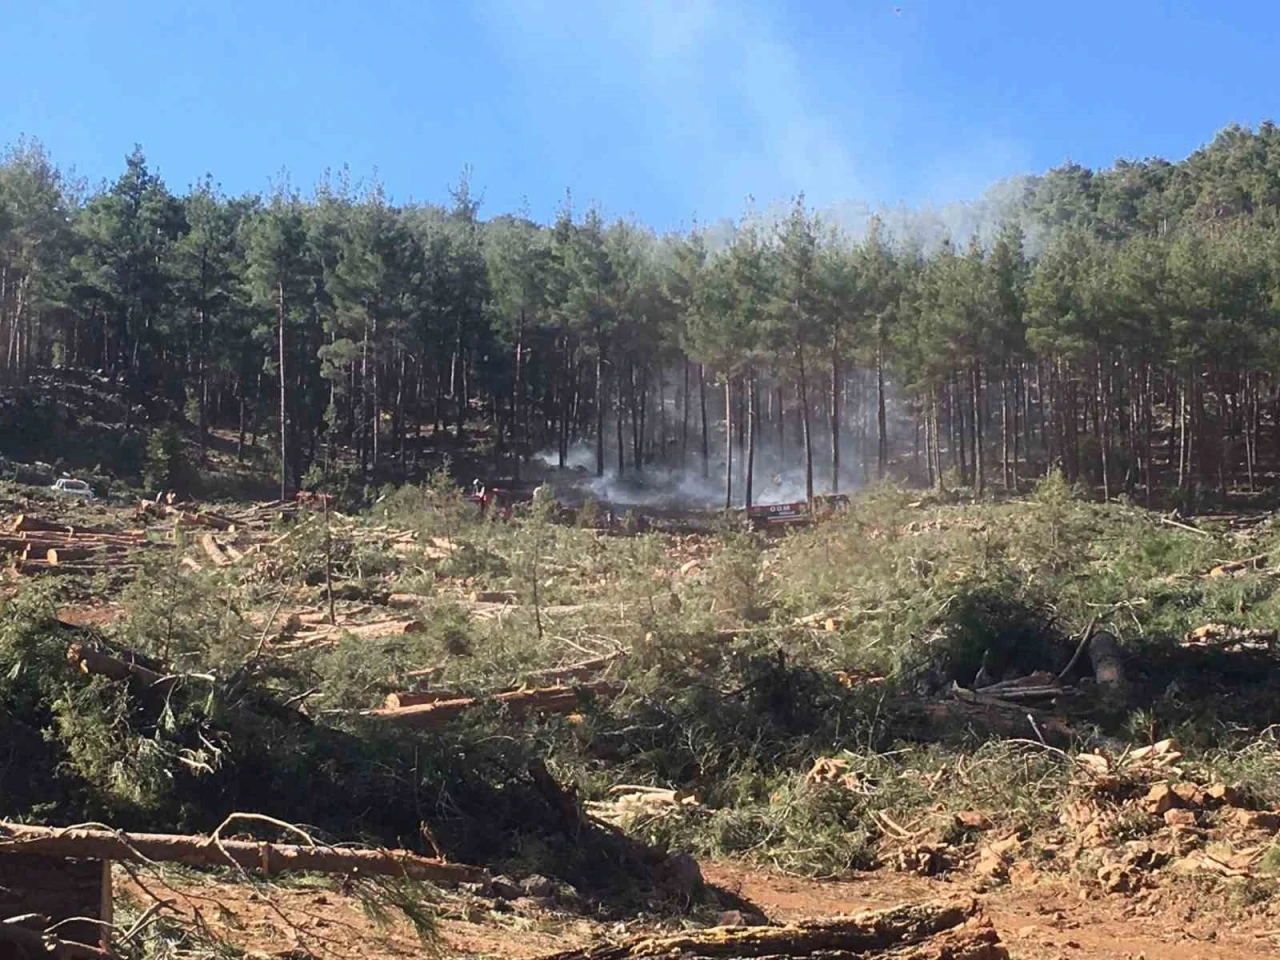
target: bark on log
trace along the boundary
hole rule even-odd
[[[483,868],[423,857],[404,850],[354,849],[230,840],[215,843],[212,838],[201,836],[120,833],[105,830],[42,827],[0,822],[0,855],[11,852],[53,857],[67,857],[134,862],[155,861],[206,867],[224,867],[233,865],[270,875],[292,871],[400,876],[438,883],[481,882],[486,874]]]
[[[580,706],[580,692],[589,691],[599,697],[612,697],[622,689],[619,684],[602,681],[577,687],[561,686],[537,689],[524,689],[500,693],[485,697],[462,698],[397,708],[385,708],[367,711],[366,716],[419,729],[436,729],[449,723],[468,710],[486,703],[500,703],[506,705],[513,716],[521,717],[533,713],[571,713]]]
[[[709,960],[713,958],[827,958],[883,956],[922,960],[932,957],[972,960],[1002,960],[1007,957],[988,921],[980,916],[975,901],[931,901],[862,914],[851,918],[802,922],[779,926],[715,927],[683,934],[639,938],[615,945],[604,945],[549,955],[541,960],[639,960],[643,958],[681,958],[685,960]],[[933,944],[930,939],[950,931],[953,935]],[[943,952],[946,945],[966,952]]]
[[[30,514],[17,514],[10,528],[15,532],[32,531],[48,531],[68,533],[73,529],[66,525],[47,520]]]
[[[80,642],[70,644],[67,653],[68,661],[85,673],[101,675],[117,681],[131,681],[146,689],[163,689],[173,684],[179,678],[171,676],[165,676],[138,663],[116,658],[96,650]]]

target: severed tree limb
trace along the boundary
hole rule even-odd
[[[481,867],[448,863],[404,851],[270,843],[185,835],[133,834],[98,829],[41,827],[0,822],[0,853],[20,853],[43,856],[139,862],[171,862],[208,867],[236,866],[269,874],[292,871],[398,876],[439,883],[480,882],[486,873]]]
[[[504,704],[514,716],[523,716],[533,713],[573,713],[580,705],[582,692],[589,692],[599,697],[613,697],[622,689],[619,684],[606,681],[598,681],[580,687],[560,686],[546,688],[509,691],[481,697],[469,697],[397,707],[387,707],[366,711],[364,715],[374,719],[421,729],[436,729],[451,722],[468,710],[489,702]]]

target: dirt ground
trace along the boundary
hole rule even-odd
[[[1135,896],[1106,895],[1066,882],[1030,875],[1012,878],[1011,884],[977,894],[1013,958],[1041,960],[1111,958],[1123,960],[1242,960],[1280,956],[1280,917],[1264,905],[1235,923],[1225,923],[1193,889],[1176,886],[1145,891]],[[327,886],[288,886],[265,888],[184,880],[157,887],[155,879],[145,881],[149,894],[123,875],[117,888],[143,908],[158,896],[238,945],[267,957],[387,960],[423,956],[423,946],[406,923],[378,926],[363,911],[357,899]],[[704,863],[706,881],[753,903],[774,920],[844,914],[976,891],[972,877],[926,879],[884,870],[848,880],[810,880],[730,863]],[[644,920],[605,925],[578,917],[545,912],[517,902],[512,912],[496,912],[487,902],[453,898],[443,905],[441,956],[463,958],[531,958],[583,945],[605,936],[624,936],[644,930]]]

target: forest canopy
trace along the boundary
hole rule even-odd
[[[998,219],[929,243],[874,216],[852,235],[796,199],[782,217],[746,213],[732,228],[659,235],[642,224],[565,203],[552,224],[536,224],[520,211],[485,216],[465,176],[442,205],[395,205],[380,188],[327,179],[306,196],[286,186],[265,195],[225,196],[210,176],[175,194],[137,148],[116,180],[89,191],[66,177],[39,142],[21,141],[0,157],[0,382],[12,388],[50,367],[100,369],[137,397],[163,395],[183,411],[201,447],[213,427],[276,438],[282,492],[292,491],[334,446],[349,452],[365,477],[405,476],[410,438],[429,435],[440,445],[483,435],[498,469],[548,448],[562,467],[583,443],[598,474],[683,466],[722,478],[728,504],[761,496],[761,474],[800,466],[808,495],[882,476],[1006,489],[1054,467],[1108,497],[1162,490],[1254,488],[1267,482],[1259,451],[1280,448],[1280,131],[1268,122],[1255,131],[1233,126],[1183,161],[1122,161],[1096,172],[1073,163],[1003,185]]]

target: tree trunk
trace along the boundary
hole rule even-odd
[[[596,459],[596,477],[603,477],[605,466],[604,431],[605,386],[604,377],[604,361],[603,350],[598,350],[597,355],[595,374],[595,409]]]
[[[748,375],[747,386],[747,422],[746,433],[747,439],[744,490],[744,504],[747,511],[751,508],[753,500],[753,477],[755,458],[755,447],[757,431],[757,403],[755,374],[753,369]]]
[[[526,322],[526,311],[522,305],[517,323],[514,363],[514,376],[512,400],[512,424],[513,478],[518,483],[520,479],[523,450],[523,445],[527,440],[527,426],[524,421],[524,390],[525,360],[524,341]],[[603,473],[602,450],[598,454],[598,475]],[[600,386],[599,364],[597,370],[597,391]]]
[[[697,366],[700,397],[702,473],[704,478],[709,478],[709,432],[705,372],[703,365],[700,362]]]
[[[985,471],[983,451],[983,423],[981,385],[981,364],[976,360],[972,366],[971,374],[972,384],[972,435],[975,491],[976,497],[982,497],[985,489]]]
[[[785,418],[785,408],[783,400],[783,392],[782,385],[777,385],[776,390],[778,437],[778,457],[780,467],[785,467],[786,459],[786,450],[785,437],[786,433]]]
[[[1007,491],[1011,488],[1010,455],[1010,412],[1008,368],[1007,363],[1003,366],[1000,382],[1001,408],[1001,457],[1002,485]]]
[[[379,468],[381,456],[380,433],[380,422],[381,402],[379,385],[379,364],[377,354],[373,357],[370,393],[370,405],[368,429],[370,434],[371,456],[372,469],[376,472]],[[377,342],[377,318],[376,314],[371,318],[372,330],[372,341],[375,351]]]
[[[289,490],[287,392],[285,328],[285,301],[282,281],[277,282],[278,303],[278,337],[280,444],[280,499],[288,500]]]
[[[1108,376],[1104,374],[1101,356],[1099,356],[1097,367],[1097,394],[1099,402],[1099,435],[1103,497],[1105,503],[1111,499],[1111,488],[1110,477],[1111,469],[1109,449],[1110,445],[1110,414],[1111,400]]]
[[[831,475],[830,488],[832,493],[839,493],[840,475],[840,373],[838,344],[833,344],[831,358],[830,437],[831,463]]]
[[[726,373],[725,382],[725,395],[724,399],[725,409],[725,511],[732,510],[732,457],[733,443],[732,420],[732,377]]]
[[[638,473],[642,468],[642,429],[639,405],[636,373],[634,363],[629,363],[629,400],[631,424],[632,455],[633,467]]]
[[[889,449],[888,441],[883,349],[883,343],[878,341],[876,360],[877,390],[878,463],[878,478],[883,480],[886,475]]]
[[[617,457],[617,474],[620,479],[625,471],[624,413],[625,409],[621,371],[615,364],[615,373],[616,397],[615,414]]]
[[[681,454],[681,467],[685,468],[687,460],[689,408],[690,364],[685,358],[682,362],[683,372],[683,389],[681,397],[681,430],[680,434]]]
[[[806,498],[811,510],[814,495],[813,472],[813,456],[808,389],[805,365],[804,345],[802,341],[797,348],[799,384],[802,418],[802,427],[805,461],[806,487]]]
[[[198,337],[199,349],[197,390],[198,394],[198,434],[199,458],[201,465],[205,461],[208,433],[207,405],[208,401],[207,358],[207,312],[202,302],[199,312],[199,333]]]

